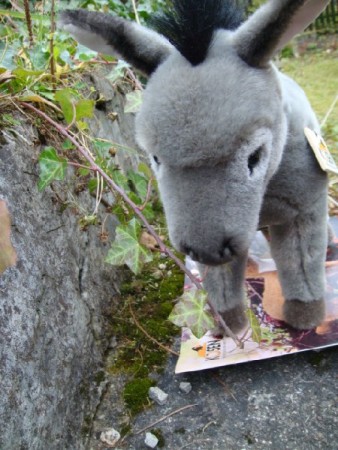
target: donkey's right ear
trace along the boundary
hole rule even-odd
[[[93,50],[122,58],[136,68],[149,75],[174,51],[174,47],[161,35],[136,23],[108,14],[87,11],[82,9],[76,10],[66,10],[61,12],[58,23],[60,27],[71,34],[80,43]]]
[[[244,23],[235,31],[234,38],[234,45],[240,57],[250,65],[256,67],[264,67],[283,46],[298,33],[302,32],[324,9],[330,0],[270,0],[261,7]]]

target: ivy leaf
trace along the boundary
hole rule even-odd
[[[111,156],[109,152],[113,147],[113,143],[112,142],[99,139],[94,139],[93,142],[94,148],[98,156],[103,159],[111,159]]]
[[[143,94],[141,90],[135,90],[126,94],[126,103],[124,108],[124,112],[127,113],[134,113],[138,112],[142,103],[143,98]]]
[[[126,226],[119,225],[116,229],[116,236],[105,261],[113,265],[121,265],[125,264],[136,274],[140,272],[144,263],[150,262],[152,259],[151,253],[144,247],[139,242],[141,227],[134,217]]]
[[[113,181],[121,187],[127,194],[130,192],[130,188],[129,186],[127,177],[125,176],[121,170],[113,170],[112,175],[111,173]]]
[[[75,119],[81,126],[81,119],[86,117],[91,118],[93,114],[95,102],[93,100],[85,99],[76,100],[73,96],[70,89],[63,89],[55,92],[55,100],[59,103],[65,118],[68,124],[72,122]]]
[[[62,149],[65,150],[70,150],[74,149],[74,145],[68,138],[63,142],[62,147]]]
[[[74,102],[72,98],[71,93],[69,89],[63,89],[61,90],[56,92],[55,95],[55,100],[59,103],[65,118],[66,121],[69,125],[72,121],[75,113],[76,113]]]
[[[85,62],[89,61],[95,57],[97,56],[97,52],[89,49],[83,45],[82,44],[78,44],[77,46],[77,50],[74,57],[75,59],[79,59],[80,61]]]
[[[150,179],[152,176],[152,172],[149,166],[149,165],[146,164],[142,162],[138,165],[138,172],[142,174],[148,179]]]
[[[130,170],[131,171],[128,171],[127,175],[129,179],[132,183],[137,193],[143,201],[145,200],[147,195],[148,189],[148,183],[144,176],[135,172]]]
[[[249,308],[246,311],[250,326],[252,330],[252,336],[253,341],[259,344],[261,341],[262,337],[262,333],[259,322],[254,312]]]
[[[123,60],[119,60],[117,64],[111,72],[111,73],[105,77],[113,83],[114,83],[120,79],[124,78],[125,70],[130,67],[130,65],[124,61]]]
[[[62,180],[64,179],[67,166],[67,160],[58,156],[55,149],[52,147],[46,147],[41,153],[39,157],[39,162],[40,170],[38,186],[39,191],[42,191],[49,184],[54,180]]]
[[[84,99],[80,99],[76,104],[76,120],[79,120],[85,117],[89,118],[93,117],[94,106],[95,104],[94,100]]]
[[[184,293],[179,299],[169,317],[169,320],[176,325],[180,327],[188,327],[197,338],[201,338],[207,331],[215,327],[215,322],[210,312],[206,309],[208,293],[203,290],[197,290],[195,291],[189,291]]]

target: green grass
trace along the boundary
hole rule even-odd
[[[325,50],[317,51],[313,52],[308,52],[297,58],[294,57],[282,59],[281,64],[281,70],[296,80],[306,93],[319,120],[321,122],[330,108],[334,100],[338,94],[338,51],[333,51],[329,52]],[[323,128],[323,133],[332,152],[338,155],[338,102],[337,102]]]

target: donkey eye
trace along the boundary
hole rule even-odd
[[[262,147],[260,147],[256,150],[249,156],[248,161],[248,168],[251,176],[251,173],[252,175],[254,169],[259,162],[260,160],[262,149]]]
[[[155,163],[159,165],[160,163],[160,162],[157,156],[155,155],[154,154],[153,158],[155,162]]]

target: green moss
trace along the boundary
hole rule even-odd
[[[149,404],[148,392],[150,387],[154,386],[154,381],[147,378],[137,378],[126,383],[123,393],[123,397],[126,405],[130,412],[132,416],[142,411]]]
[[[183,274],[172,262],[166,260],[166,269],[161,271],[162,275],[158,276],[158,266],[164,262],[158,255],[147,271],[136,277],[131,277],[121,288],[121,308],[118,314],[113,318],[119,346],[114,365],[110,366],[110,371],[123,370],[129,373],[145,376],[151,372],[159,370],[165,362],[167,355],[156,343],[149,339],[140,328],[141,327],[157,341],[164,345],[170,345],[173,337],[179,330],[167,320],[172,309],[174,300],[182,294],[184,281]],[[140,327],[137,326],[129,308],[131,308]],[[170,269],[171,274],[167,276]]]
[[[132,416],[141,410],[149,403],[147,395],[149,387],[154,384],[148,379],[151,373],[162,373],[169,353],[164,350],[155,342],[148,337],[146,333],[163,345],[170,347],[173,338],[180,330],[167,320],[174,304],[174,300],[183,293],[184,275],[173,262],[167,259],[163,260],[159,254],[155,254],[154,261],[138,276],[131,276],[121,287],[121,298],[119,302],[120,309],[114,312],[113,323],[114,332],[118,343],[113,362],[108,369],[112,373],[124,373],[129,375],[129,381],[126,385],[123,395],[127,408]]]

